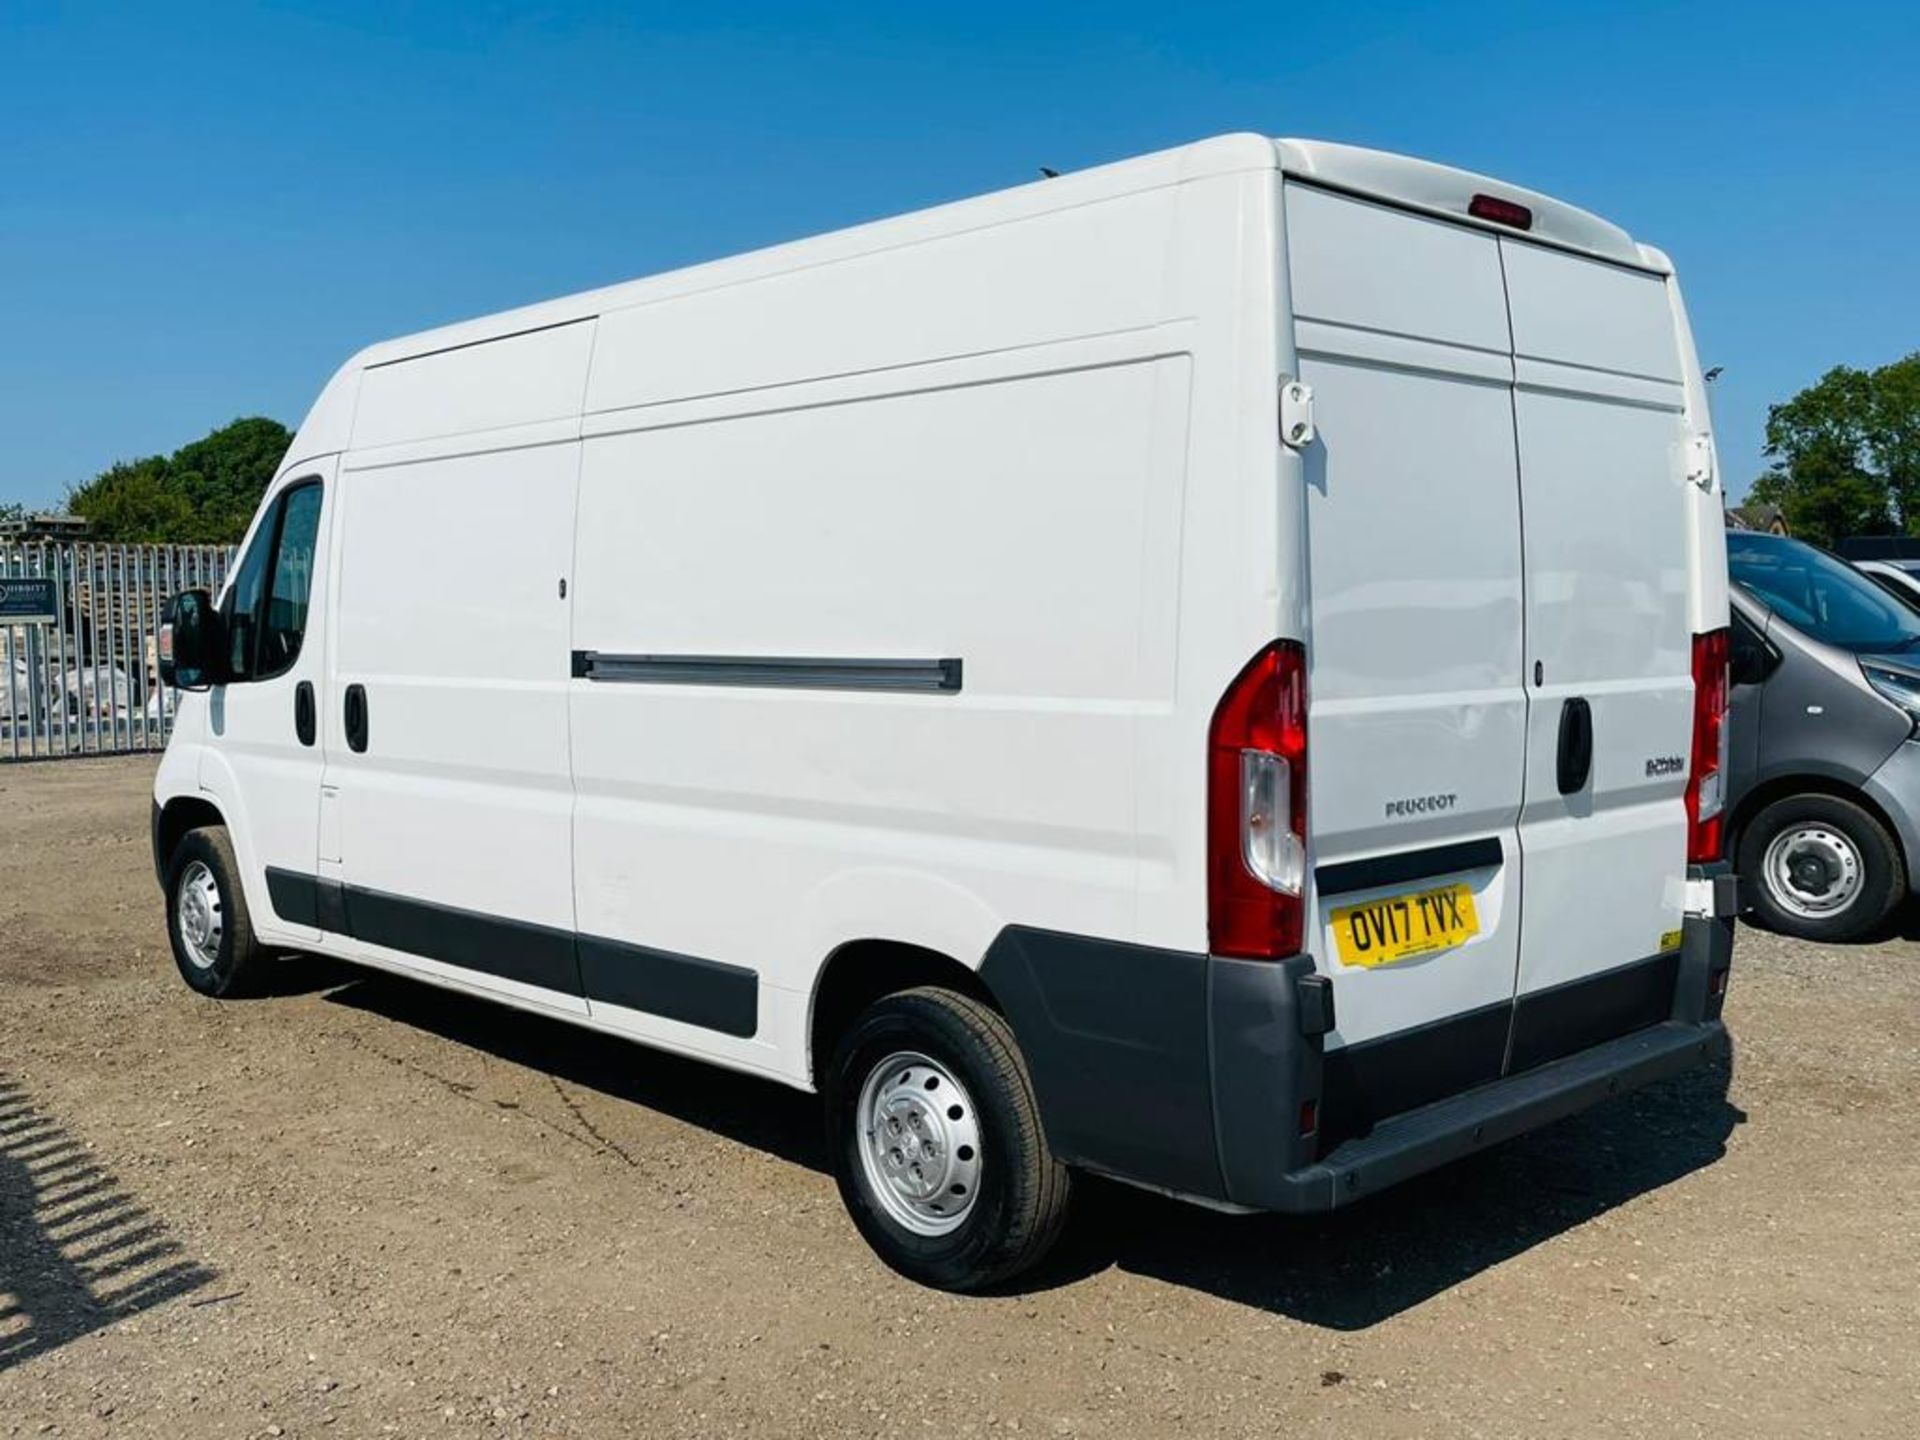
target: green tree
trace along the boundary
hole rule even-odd
[[[91,522],[93,536],[109,541],[226,544],[238,542],[293,438],[282,424],[262,417],[242,418],[171,454],[118,463],[68,493],[68,507]]]
[[[1920,533],[1920,351],[1872,371],[1836,366],[1813,385],[1768,412],[1765,453],[1774,458],[1769,470],[1753,484],[1751,498],[1780,506],[1793,532],[1826,545],[1853,534]]]
[[[175,542],[206,541],[212,538],[198,533],[190,503],[168,484],[168,459],[156,456],[130,462],[119,462],[68,496],[69,510],[89,519],[91,537],[116,542]]]

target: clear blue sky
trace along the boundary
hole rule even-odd
[[[1920,347],[1920,6],[1905,4],[1351,4],[836,5],[379,3],[64,4],[0,0],[0,497],[45,504],[113,459],[168,450],[246,412],[297,422],[333,366],[368,340],[925,205],[1232,129],[1304,135],[1393,148],[1490,172],[1594,209],[1671,252],[1681,267],[1705,363],[1727,367],[1714,399],[1723,457],[1738,493],[1759,467],[1764,410],[1834,364],[1877,365]]]

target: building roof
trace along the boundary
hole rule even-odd
[[[82,516],[55,512],[29,512],[0,522],[0,538],[14,541],[45,539],[71,539],[84,537],[90,529],[90,522]]]
[[[1779,506],[1765,503],[1750,503],[1744,506],[1728,507],[1726,511],[1726,522],[1729,528],[1757,531],[1783,535],[1789,534],[1789,529],[1784,515]]]

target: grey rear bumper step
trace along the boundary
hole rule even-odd
[[[1288,1193],[1275,1208],[1300,1212],[1332,1209],[1403,1180],[1587,1108],[1613,1094],[1624,1093],[1729,1053],[1730,1041],[1720,1022],[1692,1023],[1669,1021],[1384,1121],[1365,1136],[1344,1142],[1318,1163],[1288,1175]]]

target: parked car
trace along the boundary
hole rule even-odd
[[[1857,560],[1852,562],[1855,567],[1886,590],[1910,605],[1920,608],[1920,570],[1916,570],[1914,562],[1898,562],[1879,560]]]
[[[1030,1266],[1058,1233],[1076,1168],[1229,1209],[1324,1210],[1721,1052],[1733,900],[1720,850],[1728,616],[1720,499],[1700,372],[1669,261],[1607,222],[1547,197],[1439,165],[1336,145],[1236,136],[372,347],[337,373],[299,430],[219,600],[194,592],[172,606],[161,677],[190,689],[155,785],[154,851],[180,974],[210,996],[256,984],[273,950],[318,950],[823,1093],[840,1189],[859,1229],[890,1265],[929,1284],[972,1290]]]
[[[1855,564],[1867,560],[1891,564],[1907,569],[1920,568],[1920,536],[1897,535],[1843,536],[1834,547],[1834,551],[1843,559]]]
[[[1732,595],[1733,701],[1729,766],[1730,848],[1753,914],[1772,928],[1810,939],[1846,941],[1874,929],[1907,896],[1920,865],[1920,671],[1920,610],[1854,566],[1803,541],[1747,531],[1727,535]]]

